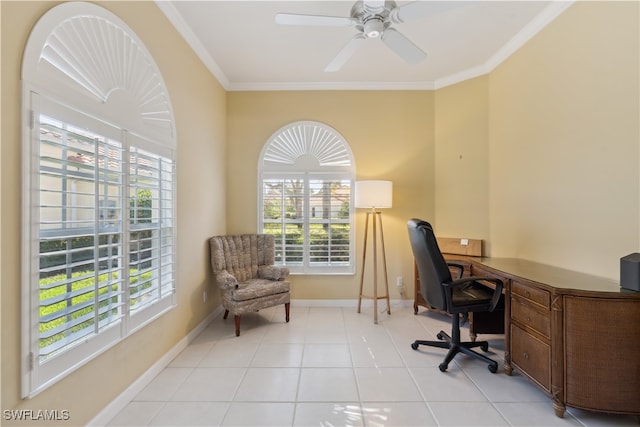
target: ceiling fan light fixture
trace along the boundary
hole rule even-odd
[[[384,29],[384,23],[382,19],[376,16],[369,19],[363,24],[364,32],[367,38],[376,38],[380,36]]]

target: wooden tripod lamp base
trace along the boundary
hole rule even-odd
[[[378,324],[378,300],[385,299],[387,306],[387,314],[390,314],[390,305],[388,279],[381,212],[376,210],[376,208],[390,208],[392,205],[392,185],[391,181],[358,181],[356,184],[356,208],[370,208],[366,215],[362,262],[358,301],[357,312],[361,312],[362,298],[373,299],[374,323]],[[363,294],[369,227],[369,220],[372,216],[372,226],[373,276],[373,295]],[[380,245],[384,278],[385,292],[383,295],[378,295],[378,241],[377,236],[378,230],[380,235]]]

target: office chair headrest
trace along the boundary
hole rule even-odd
[[[433,232],[433,228],[429,222],[416,218],[412,218],[407,223],[408,227],[417,228],[425,228],[429,229]]]

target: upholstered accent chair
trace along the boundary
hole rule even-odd
[[[241,235],[215,236],[210,238],[211,264],[216,283],[221,293],[223,306],[225,310],[223,318],[227,319],[229,313],[234,314],[236,336],[240,336],[240,319],[242,314],[282,304],[285,305],[286,322],[289,322],[290,302],[290,283],[285,279],[289,274],[289,268],[274,266],[275,252],[275,245],[274,236],[266,234],[245,234]]]

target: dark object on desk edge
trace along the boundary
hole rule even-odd
[[[620,287],[626,289],[636,291],[640,291],[640,253],[633,253],[620,258]]]

